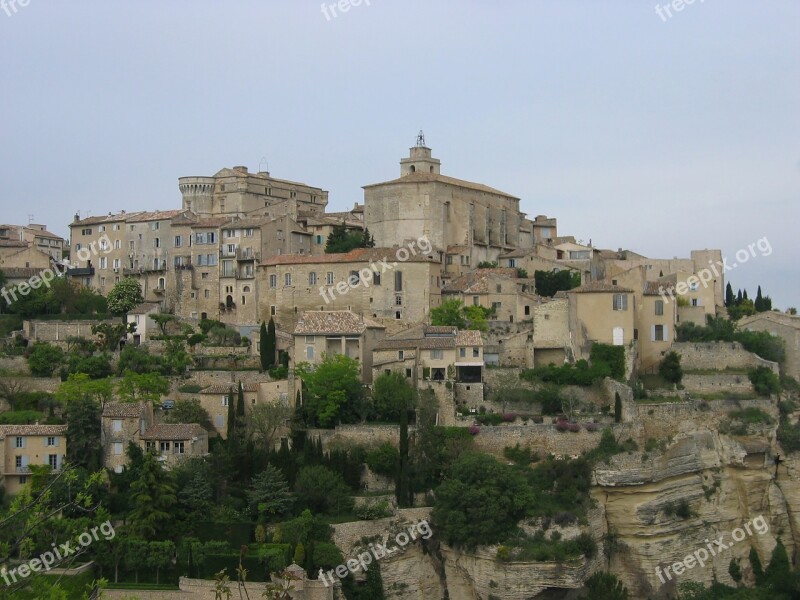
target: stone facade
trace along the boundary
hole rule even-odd
[[[784,366],[786,374],[800,381],[800,316],[771,312],[763,312],[743,319],[738,323],[741,329],[753,331],[766,331],[781,338],[785,341],[786,359]]]
[[[687,342],[681,342],[672,344],[672,350],[681,355],[683,369],[712,370],[723,371],[727,369],[738,369],[745,370],[763,366],[778,372],[778,364],[761,358],[743,348],[739,342],[705,342],[701,343]]]

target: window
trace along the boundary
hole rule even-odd
[[[22,485],[26,484],[27,482],[27,476],[20,476],[19,479],[19,484]]]
[[[307,346],[306,349],[306,357],[309,361],[314,359],[314,347],[312,346]]]
[[[436,359],[441,360],[445,357],[444,356],[443,350],[439,349],[434,349],[430,351],[430,358],[432,359]]]
[[[170,442],[168,441],[161,441],[160,444],[160,452],[163,453],[168,453],[170,450]]]
[[[284,281],[285,281],[284,285],[288,287],[292,285],[292,277],[291,273],[286,273],[284,277]]]
[[[151,441],[146,441],[145,444],[145,448],[147,452],[153,452],[155,449],[155,442]]]
[[[655,315],[658,316],[662,316],[664,313],[664,304],[662,300],[656,300],[655,303]]]
[[[654,325],[653,330],[652,341],[665,341],[665,334],[664,325]]]
[[[174,443],[174,453],[177,454],[183,454],[185,453],[184,446],[184,442],[182,441],[177,441],[175,442]]]
[[[121,247],[121,240],[115,240],[114,243],[114,248],[116,249],[120,249]]]
[[[381,284],[381,273],[377,271],[373,271],[372,282],[374,286],[380,286]]]
[[[273,274],[272,273],[269,277],[269,287],[272,288],[276,288],[277,286],[277,275]]]
[[[326,277],[326,284],[329,285],[333,285],[334,283],[334,273],[332,272],[327,272]]]
[[[113,445],[113,454],[117,456],[118,456],[122,455],[123,451],[123,443],[121,442],[115,442]]]
[[[472,354],[473,358],[479,358],[480,356],[480,351],[479,347],[473,347],[472,350]]]
[[[25,442],[25,438],[18,435],[15,439],[15,448],[25,448],[26,446]]]
[[[57,470],[59,466],[58,455],[56,454],[49,454],[48,457],[48,464],[53,470]]]
[[[395,291],[402,291],[403,287],[403,283],[402,272],[400,271],[396,271],[395,274]]]
[[[466,357],[466,348],[462,347],[459,350],[459,356],[462,358]]]
[[[502,303],[500,302],[492,302],[492,310],[496,312],[497,312],[501,309],[502,305]]]
[[[692,301],[692,306],[696,306],[694,307],[700,306],[699,301],[697,298],[693,298]]]
[[[446,265],[450,265],[453,264],[453,255],[446,255]]]
[[[159,222],[153,222],[152,225],[152,230],[154,231],[159,230],[160,224]]]
[[[317,274],[314,272],[310,272],[308,277],[309,285],[313,286],[316,285],[317,281]]]
[[[397,306],[401,306],[402,304],[402,296],[396,296],[395,303]]]
[[[120,229],[120,225],[118,224],[114,224],[113,227],[113,231],[119,231]]]
[[[508,259],[508,266],[509,268],[513,268],[517,267],[516,260],[517,259],[510,258],[512,259]]]
[[[174,241],[174,246],[177,247],[182,247],[182,236],[175,236]]]
[[[92,229],[88,228],[90,229],[82,229],[81,231],[81,235],[87,236],[92,234]]]
[[[472,298],[472,302],[474,306],[479,306],[480,304],[480,300],[479,296],[473,296]]]
[[[323,239],[322,235],[316,235],[315,238],[315,244],[320,245],[323,243]]]
[[[694,281],[690,283],[689,287],[691,291],[697,291],[699,288],[699,283]]]
[[[215,428],[216,428],[220,429],[224,427],[224,417],[221,415],[216,415],[215,418]]]
[[[52,436],[48,436],[50,437],[47,437],[46,445],[49,447],[53,447],[57,445],[56,441],[56,437]]]
[[[153,243],[154,248],[160,248],[160,238],[154,238]]]
[[[223,395],[222,398],[222,406],[225,407],[229,406],[229,396],[227,395]]]
[[[115,269],[119,269],[120,267],[120,260],[119,258],[115,258],[114,260],[113,258],[113,268]]]
[[[530,314],[530,306],[528,305],[527,304],[524,308],[524,314],[527,316],[531,315]]]
[[[623,328],[619,327],[614,327],[612,333],[613,345],[618,346],[624,345],[624,332]]]
[[[627,310],[628,306],[627,298],[627,294],[613,294],[613,311],[623,311]]]
[[[412,370],[411,368],[407,368],[406,370],[405,368],[405,374],[406,378],[411,378],[412,376]]]
[[[116,433],[122,431],[122,420],[118,419],[116,419],[112,421],[112,431]]]
[[[275,316],[276,314],[276,306],[272,305],[270,308],[270,312],[271,316]]]
[[[399,352],[398,350],[398,360],[403,360],[404,358],[404,351],[400,350]]]

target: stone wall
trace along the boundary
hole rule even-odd
[[[742,373],[736,373],[722,372],[717,374],[696,374],[688,373],[683,376],[682,383],[686,390],[691,392],[702,393],[718,392],[755,393],[747,375]]]
[[[270,380],[268,376],[257,371],[228,371],[224,370],[218,371],[211,370],[207,371],[192,371],[192,378],[182,383],[189,384],[196,384],[205,387],[213,385],[226,385],[242,381],[242,383],[258,383]]]
[[[87,339],[94,339],[95,337],[91,330],[93,326],[99,325],[103,323],[115,324],[119,324],[120,320],[77,320],[73,321],[25,320],[23,323],[23,333],[26,338],[32,341],[47,342],[64,342],[71,337],[83,337]]]
[[[103,590],[102,598],[125,600],[135,597],[139,600],[215,600],[215,582],[210,580],[191,579],[183,577],[179,581],[179,590],[172,591],[128,590]],[[302,582],[298,581],[294,583],[294,591],[291,596],[298,600],[334,600],[334,587],[327,587],[320,581],[307,579]],[[250,582],[246,585],[251,598],[260,598],[265,588],[265,583]],[[236,590],[236,584],[232,583],[231,589]]]
[[[10,357],[0,357],[0,371],[6,371],[21,374],[30,374],[30,369],[27,360],[21,356],[12,356]]]
[[[476,449],[492,454],[498,457],[502,457],[504,448],[518,444],[522,447],[528,447],[542,456],[553,454],[560,457],[576,456],[596,448],[599,443],[602,430],[606,425],[598,425],[598,430],[594,432],[586,431],[582,424],[581,430],[577,433],[557,431],[551,422],[541,424],[519,425],[480,426],[480,432],[474,436]],[[619,431],[621,436],[626,427],[624,424],[614,426],[615,432]]]
[[[310,439],[318,436],[322,442],[323,450],[327,450],[332,446],[339,444],[347,444],[367,446],[376,446],[388,442],[399,447],[399,425],[375,425],[365,424],[363,425],[340,425],[333,429],[309,429],[306,436]],[[414,428],[409,426],[409,432],[413,432]]]
[[[729,369],[749,369],[762,366],[769,368],[778,373],[778,364],[761,358],[754,354],[745,350],[739,342],[708,342],[704,343],[680,342],[672,344],[672,350],[681,355],[682,359],[682,365],[684,369],[706,369],[718,371]]]
[[[401,530],[406,530],[408,526],[427,519],[430,523],[431,507],[420,507],[397,510],[395,516],[369,521],[358,521],[333,525],[333,541],[342,551],[346,558],[353,549],[359,546],[362,538],[371,538],[378,535],[382,541],[384,535],[394,535]]]

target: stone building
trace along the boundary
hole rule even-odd
[[[143,450],[156,453],[160,461],[164,463],[166,467],[171,467],[188,458],[206,456],[208,452],[208,433],[198,424],[157,424],[140,434],[140,446]]]
[[[385,326],[350,311],[306,311],[302,315],[294,331],[294,356],[296,362],[320,363],[326,355],[344,355],[360,362],[363,383],[372,383],[372,355],[374,347],[384,338]]]
[[[51,467],[55,471],[59,471],[66,456],[66,425],[36,425],[0,425],[0,463],[2,467],[2,485],[6,495],[13,495],[19,492],[22,487],[30,481],[31,465]]]
[[[62,260],[64,256],[64,252],[67,248],[66,240],[62,237],[48,231],[46,226],[41,224],[30,224],[26,226],[5,224],[0,226],[0,241],[23,241],[30,247],[49,255],[54,260],[58,261]]]
[[[53,260],[51,256],[25,241],[17,240],[0,240],[0,270],[4,275],[8,284],[13,284],[27,282],[31,277],[36,276],[44,270],[50,268]]]
[[[572,347],[576,359],[588,358],[592,343],[598,342],[604,344],[626,346],[633,342],[635,325],[633,293],[631,289],[603,282],[590,282],[567,292],[569,303],[569,329],[572,335]]]
[[[360,248],[344,254],[325,254],[317,256],[290,255],[270,257],[260,267],[258,276],[260,317],[266,321],[272,316],[282,329],[293,330],[301,314],[306,311],[346,310],[375,319],[390,319],[410,323],[421,322],[429,313],[431,308],[440,305],[442,278],[441,252],[422,253],[418,249],[414,255],[405,248],[390,248]]]
[[[379,246],[402,246],[425,235],[435,248],[455,255],[454,247],[464,247],[467,264],[463,266],[472,267],[483,261],[494,261],[504,252],[517,248],[531,248],[536,242],[535,232],[552,234],[556,228],[547,219],[548,225],[536,228],[519,207],[520,199],[512,195],[481,184],[441,175],[441,162],[433,156],[420,133],[416,147],[411,147],[409,157],[401,160],[400,178],[365,186],[364,222]]]
[[[786,353],[786,360],[782,367],[788,375],[800,381],[800,316],[781,313],[773,311],[759,313],[739,320],[739,328],[751,331],[766,331],[783,339],[785,343]]]
[[[128,461],[126,451],[129,443],[140,444],[141,435],[153,426],[154,419],[153,409],[151,403],[126,403],[108,402],[103,408],[101,419],[101,443],[103,450],[105,468],[113,470],[118,473],[122,472]]]
[[[468,273],[447,282],[442,289],[442,300],[459,300],[466,306],[479,306],[493,311],[490,317],[491,320],[511,323],[529,321],[532,317],[532,307],[539,299],[534,295],[535,283],[531,278],[519,278],[517,270],[512,268],[496,268],[494,269],[479,269]]]

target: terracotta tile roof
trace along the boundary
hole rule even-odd
[[[306,311],[302,315],[295,328],[294,335],[356,334],[360,335],[368,328],[378,328],[385,329],[385,327],[369,319],[361,317],[350,311]]]
[[[646,281],[643,286],[643,295],[648,296],[659,296],[663,293],[669,293],[669,291],[674,289],[675,285],[673,283],[660,280],[656,281]]]
[[[26,228],[26,230],[34,234],[35,236],[65,241],[62,237],[46,230],[32,229]]]
[[[23,248],[28,248],[28,242],[21,240],[6,240],[0,239],[0,247]]]
[[[0,436],[27,436],[31,435],[42,436],[57,436],[66,434],[67,425],[0,425]]]
[[[168,220],[178,216],[184,211],[182,210],[174,210],[160,211],[146,211],[135,214],[126,219],[126,223],[131,223],[164,220]]]
[[[455,326],[441,326],[425,325],[424,329],[424,333],[426,336],[431,335],[443,334],[454,335],[456,334],[458,330]]]
[[[482,346],[483,342],[481,332],[477,330],[460,330],[456,337],[456,346]]]
[[[245,172],[237,171],[231,168],[226,167],[217,172],[214,176],[215,178],[230,177],[249,177],[261,179],[279,183],[305,187],[317,190],[324,191],[320,188],[300,182],[278,179],[273,177],[265,173],[259,172]]]
[[[295,264],[319,264],[342,263],[368,263],[375,262],[377,266],[383,258],[391,265],[395,260],[400,247],[392,247],[390,248],[359,248],[343,254],[303,255],[292,254],[273,256],[263,262],[259,267]],[[435,258],[429,258],[430,255],[423,255],[419,253],[415,256],[410,256],[405,262],[440,262]]]
[[[595,282],[590,282],[568,291],[568,293],[632,293],[631,289],[626,288],[606,282],[600,281]]]
[[[147,314],[155,310],[157,312],[159,311],[161,306],[160,303],[154,302],[144,302],[130,310],[127,314],[138,315],[142,315]]]
[[[517,279],[517,270],[514,268],[492,268],[490,269],[481,269],[467,273],[451,281],[442,288],[443,293],[460,293],[458,292],[480,294],[489,292],[489,281],[494,278]]]
[[[89,217],[70,223],[70,227],[72,228],[80,226],[116,222],[124,222],[128,219],[137,215],[141,214],[141,210],[136,212],[128,213],[120,213]]]
[[[108,418],[139,418],[146,410],[146,406],[142,403],[111,402],[106,404],[103,410],[102,416]]]
[[[7,279],[29,279],[46,269],[40,268],[18,267],[0,267],[0,271],[4,274]]]
[[[199,392],[201,394],[213,394],[220,395],[218,394],[226,395],[230,393],[231,389],[233,389],[235,395],[238,391],[238,383],[231,382],[231,385],[223,384],[217,384],[206,387]],[[259,391],[259,383],[254,382],[242,383],[243,390],[244,392],[253,393]]]
[[[433,173],[415,172],[403,176],[397,179],[375,184],[363,186],[364,189],[388,185],[415,183],[441,183],[491,194],[499,195],[514,199],[518,199],[517,197],[482,184],[468,181]]]
[[[142,434],[140,438],[144,440],[189,440],[205,433],[205,431],[199,424],[157,424]]]
[[[469,251],[469,247],[464,245],[453,245],[447,247],[446,254],[457,254]]]

